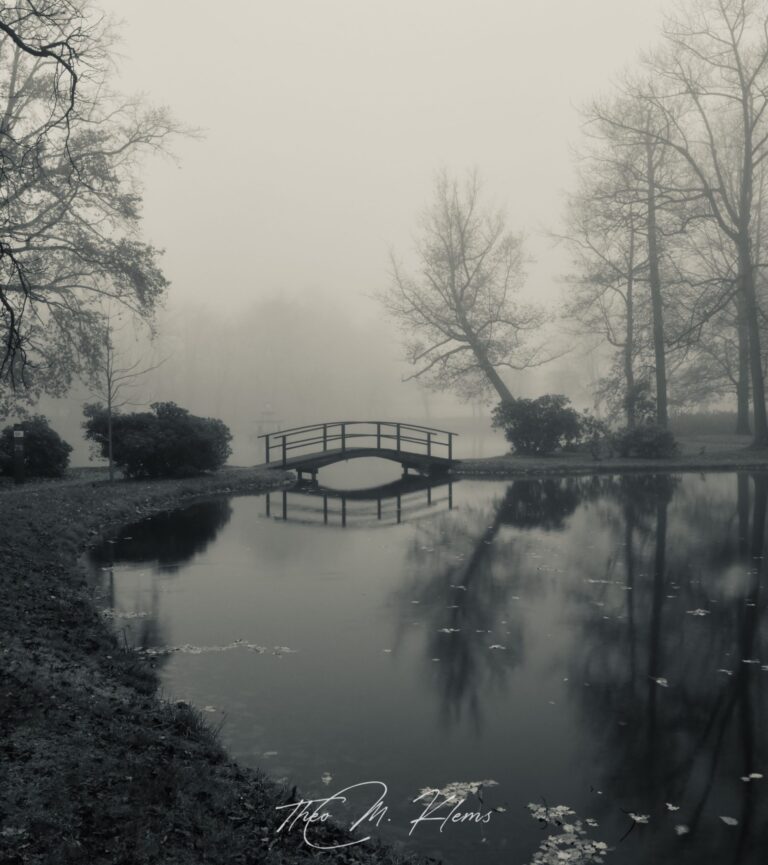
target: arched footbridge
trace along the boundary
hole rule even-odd
[[[412,469],[424,475],[444,474],[455,464],[453,442],[457,434],[449,431],[400,422],[382,421],[337,421],[294,428],[258,436],[264,440],[265,464],[269,467],[296,471],[300,478],[305,472],[315,477],[320,468],[339,462],[357,458],[376,457],[399,463],[405,472]]]

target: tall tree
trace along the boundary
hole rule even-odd
[[[636,364],[644,342],[639,310],[647,307],[639,296],[647,269],[643,238],[640,231],[641,213],[637,203],[627,198],[626,190],[635,186],[630,180],[632,169],[623,155],[614,148],[596,147],[581,157],[578,188],[568,199],[564,234],[556,238],[565,244],[571,255],[572,272],[568,278],[569,289],[564,315],[577,323],[582,334],[607,343],[616,352],[610,373],[597,383],[597,398],[605,398],[612,413],[625,412],[627,427],[635,427],[637,415],[637,398],[642,380],[638,381]]]
[[[139,238],[142,193],[137,170],[142,154],[165,149],[170,136],[182,129],[164,110],[151,109],[138,100],[120,98],[109,89],[111,33],[107,24],[82,0],[18,0],[0,3],[0,204],[4,217],[0,235],[0,395],[34,398],[41,392],[64,393],[74,376],[84,373],[101,352],[99,306],[106,297],[149,318],[167,285],[158,262],[159,251]]]
[[[421,233],[416,245],[418,276],[409,276],[393,255],[391,284],[381,300],[405,334],[407,357],[416,370],[408,379],[419,379],[434,389],[451,390],[468,399],[494,391],[504,403],[513,397],[501,374],[502,369],[522,370],[549,361],[541,346],[528,346],[528,334],[544,322],[541,310],[518,302],[515,297],[524,279],[524,259],[521,238],[506,230],[505,215],[482,208],[480,197],[480,181],[474,172],[461,183],[443,170],[436,179],[433,201],[421,218]]]

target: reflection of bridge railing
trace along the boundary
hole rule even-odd
[[[427,479],[407,476],[400,480],[377,488],[345,491],[334,490],[307,483],[280,492],[277,513],[273,513],[272,493],[265,494],[266,516],[308,524],[339,525],[346,527],[349,521],[376,523],[392,520],[399,525],[404,519],[412,521],[433,512],[432,508],[444,506],[448,511],[453,509],[453,481],[446,481],[435,483]],[[289,511],[297,516],[289,517]]]
[[[282,467],[312,470],[322,465],[360,455],[382,455],[389,459],[416,458],[417,463],[431,464],[450,463],[453,458],[453,438],[456,434],[448,431],[399,422],[379,421],[339,421],[300,427],[258,436],[265,440],[265,460],[267,464],[274,462]]]

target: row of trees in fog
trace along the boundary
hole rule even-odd
[[[765,372],[766,159],[768,147],[768,7],[752,0],[706,0],[690,5],[686,16],[666,19],[660,46],[641,61],[611,96],[595,102],[585,112],[588,143],[581,153],[578,190],[569,199],[565,239],[576,265],[569,292],[569,314],[586,332],[599,334],[614,350],[611,370],[600,382],[601,395],[633,425],[647,393],[653,393],[658,423],[667,425],[670,402],[683,407],[733,395],[738,409],[737,432],[748,434],[753,410],[755,444],[768,445],[764,382]]]
[[[768,154],[768,4],[763,0],[693,0],[678,17],[665,19],[659,46],[640,61],[608,97],[597,100],[584,111],[585,142],[577,156],[578,185],[568,200],[564,231],[557,237],[569,250],[572,262],[565,298],[565,327],[607,350],[609,371],[596,383],[596,395],[615,417],[624,417],[629,428],[651,417],[662,429],[668,426],[670,406],[691,407],[734,396],[738,407],[738,433],[749,433],[752,414],[755,445],[768,445],[765,399],[766,281],[768,214],[765,159]],[[516,295],[525,274],[521,238],[506,229],[503,214],[489,212],[480,205],[478,180],[474,174],[463,183],[442,174],[421,224],[417,276],[409,275],[395,258],[385,304],[406,333],[408,358],[414,368],[413,378],[467,396],[493,391],[504,404],[513,397],[500,372],[538,366],[554,357],[541,341],[542,309],[520,303]]]

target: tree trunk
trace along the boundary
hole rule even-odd
[[[626,389],[625,405],[626,409],[627,427],[632,430],[636,424],[636,398],[633,362],[634,348],[634,247],[635,237],[633,224],[630,228],[630,238],[629,261],[626,302],[626,331],[624,349],[624,369]]]
[[[110,398],[107,405],[108,449],[109,479],[110,483],[114,481],[113,445],[113,423],[111,398]]]
[[[754,426],[753,447],[768,447],[768,418],[766,414],[765,393],[761,351],[758,304],[756,299],[749,233],[745,230],[739,238],[739,251],[740,289],[742,293],[749,337],[749,359],[754,417]]]
[[[461,307],[460,302],[457,297],[456,305],[459,322],[469,345],[482,371],[499,396],[502,403],[507,403],[513,401],[513,396],[489,359],[487,353],[477,337]]]
[[[656,208],[655,169],[653,159],[653,149],[649,136],[646,141],[647,171],[647,237],[649,268],[649,278],[652,306],[656,388],[657,423],[665,429],[668,425],[666,363],[664,339],[664,327],[656,220]]]
[[[738,365],[737,400],[737,415],[736,434],[749,435],[751,431],[749,412],[749,389],[750,385],[749,370],[749,335],[743,295],[740,290],[736,298],[737,316]]]
[[[478,347],[476,350],[473,346],[473,350],[480,366],[499,396],[502,403],[507,403],[513,401],[513,396],[500,376],[483,351]]]

